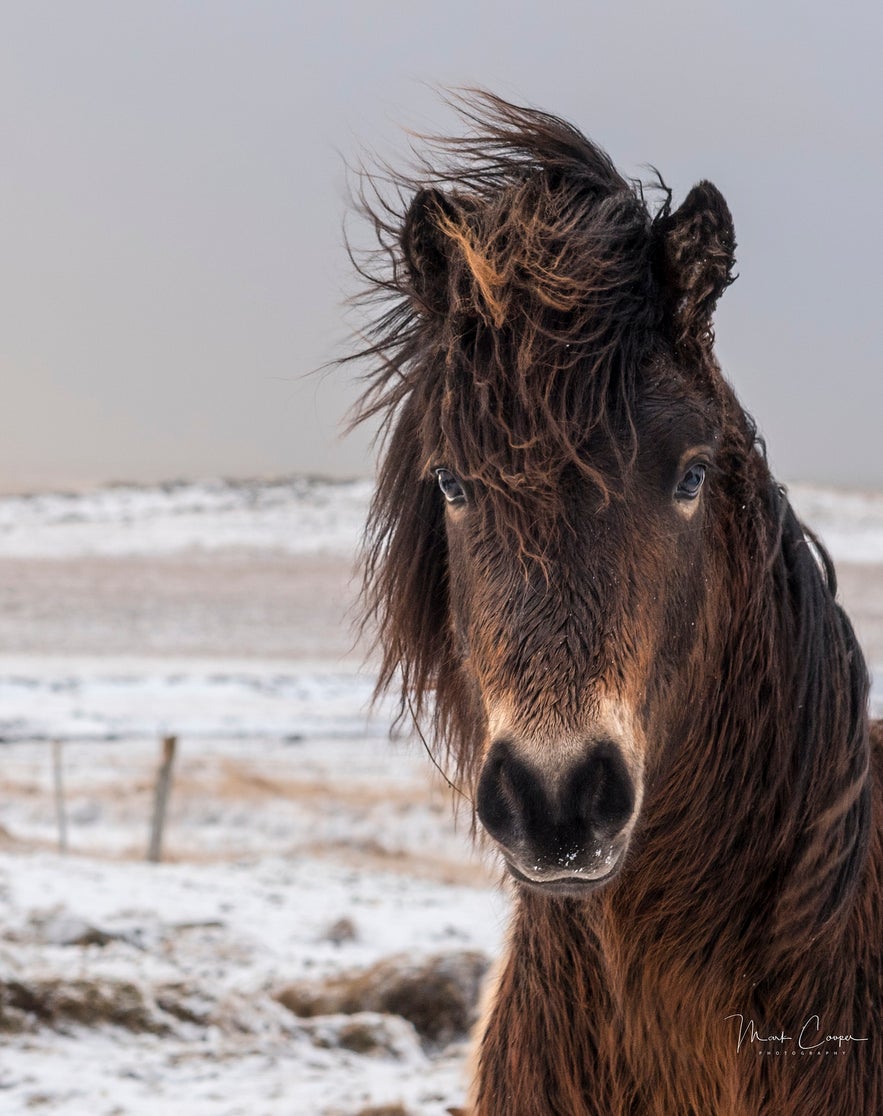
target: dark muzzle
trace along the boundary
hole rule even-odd
[[[561,770],[542,771],[519,755],[516,744],[502,738],[493,744],[486,759],[478,787],[477,812],[484,827],[501,848],[510,871],[519,882],[540,886],[555,885],[554,890],[571,892],[576,888],[597,886],[615,873],[627,842],[626,828],[634,812],[636,797],[634,784],[617,743],[607,739],[587,744],[583,755]]]

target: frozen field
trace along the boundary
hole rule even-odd
[[[366,710],[373,678],[348,628],[353,554],[370,494],[368,485],[295,480],[270,484],[217,482],[0,499],[0,1016],[7,1026],[0,1045],[0,1112],[85,1116],[356,1116],[373,1111],[438,1116],[463,1100],[464,1028],[477,977],[505,933],[507,899],[492,870],[471,849],[466,817],[456,825],[448,793],[419,746],[389,737],[390,709]],[[842,590],[873,664],[883,665],[883,497],[797,488],[794,502],[834,552]],[[162,865],[144,863],[161,736],[180,737]],[[62,741],[69,853],[59,854],[51,743]],[[444,1034],[428,1030],[414,989],[434,983],[454,1020]],[[338,977],[353,973],[356,1003],[318,1002]],[[309,993],[320,997],[310,1019],[288,1010]]]
[[[373,1010],[300,1021],[277,998],[287,986],[307,979],[318,980],[394,957],[402,972],[425,959],[491,955],[499,945],[506,903],[451,823],[446,796],[429,781],[420,759],[378,738],[343,740],[331,736],[306,742],[182,739],[163,865],[143,863],[157,754],[156,742],[76,743],[65,746],[70,854],[59,856],[51,807],[49,749],[31,744],[8,745],[3,763],[4,837],[0,854],[0,966],[4,980],[20,982],[21,994],[7,994],[7,1006],[44,1014],[44,1026],[4,1037],[0,1065],[0,1111],[106,1114],[353,1114],[379,1104],[403,1104],[408,1112],[442,1113],[462,1096],[462,1043],[428,1043],[406,1020]]]

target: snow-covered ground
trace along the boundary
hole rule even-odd
[[[374,679],[350,663],[257,661],[129,658],[61,657],[0,657],[0,742],[63,739],[128,739],[175,732],[190,738],[279,738],[289,740],[386,736],[392,711],[384,705],[369,711]]]
[[[466,966],[497,954],[505,929],[508,896],[470,845],[468,818],[454,819],[447,790],[418,745],[390,737],[391,707],[368,708],[374,678],[341,623],[353,590],[348,578],[370,496],[370,485],[291,478],[271,483],[219,481],[0,498],[0,1019],[8,1029],[0,1042],[0,1114],[43,1112],[60,1116],[354,1116],[385,1104],[387,1112],[438,1116],[463,1101],[465,1050],[462,1034],[439,1042],[367,998],[361,1012],[301,1018],[283,1006],[285,987],[366,972],[383,960],[407,973],[414,965]],[[847,587],[873,647],[883,647],[883,496],[796,487],[791,498],[848,574]],[[179,741],[161,865],[144,862],[161,738],[172,733]],[[52,741],[60,741],[68,851],[59,853]]]
[[[438,1114],[463,1097],[463,1042],[436,1049],[405,1020],[370,1012],[300,1021],[276,1000],[290,983],[366,968],[384,958],[401,958],[404,965],[472,950],[492,957],[503,933],[506,902],[453,824],[444,792],[432,786],[419,757],[378,738],[303,742],[181,741],[162,864],[144,863],[158,750],[155,741],[66,744],[63,750],[69,853],[57,853],[50,746],[20,743],[5,748],[3,780],[5,846],[0,853],[0,977],[25,987],[24,1007],[43,994],[54,1024],[4,1036],[0,1061],[0,1111],[151,1116],[158,1114],[356,1114],[371,1105],[402,1104],[408,1112]],[[355,1019],[369,1039],[350,1047],[345,1035]],[[53,982],[62,982],[80,1002],[66,1009]]]
[[[4,1037],[0,1059],[0,1112],[168,1114],[355,1114],[372,1105],[401,1104],[406,1112],[440,1114],[463,1098],[463,1040],[437,1049],[403,1019],[373,1012],[300,1021],[275,999],[290,982],[365,969],[381,959],[399,958],[402,965],[474,951],[489,958],[499,949],[507,902],[469,846],[467,822],[455,824],[447,790],[431,778],[426,757],[388,735],[388,719],[365,717],[366,679],[357,672],[272,664],[177,664],[158,675],[155,662],[131,660],[116,678],[66,663],[64,675],[26,662],[0,682],[0,699],[20,710],[18,738],[3,745],[0,809],[0,981],[23,987],[24,1008],[52,1023]],[[157,731],[180,732],[162,864],[145,864],[159,751]],[[60,739],[68,855],[58,853],[52,738]],[[82,1001],[59,1009],[57,981]],[[369,1041],[348,1042],[354,1019]],[[43,739],[29,738],[21,723],[43,731]],[[44,994],[51,1006],[32,1006]]]

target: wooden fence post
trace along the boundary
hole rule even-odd
[[[60,853],[65,854],[68,848],[67,833],[66,807],[64,794],[62,741],[55,739],[52,744],[54,779],[54,794],[56,814],[58,829],[58,845]]]
[[[176,751],[177,739],[174,735],[163,739],[162,761],[157,775],[148,859],[152,862],[160,862],[162,858],[162,839],[167,805],[171,787],[172,771]]]

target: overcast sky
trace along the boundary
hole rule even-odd
[[[454,122],[430,86],[476,84],[566,116],[604,146],[627,174],[655,164],[680,200],[695,181],[710,177],[728,198],[737,225],[739,281],[724,295],[717,321],[719,352],[726,371],[765,434],[780,477],[883,488],[883,215],[883,4],[761,0],[576,3],[374,2],[38,2],[0,6],[0,488],[302,471],[349,475],[372,471],[365,436],[338,440],[340,421],[354,394],[346,376],[301,377],[346,348],[341,299],[353,288],[340,234],[347,199],[343,164],[363,144],[394,160],[404,146],[399,126],[449,130]]]

